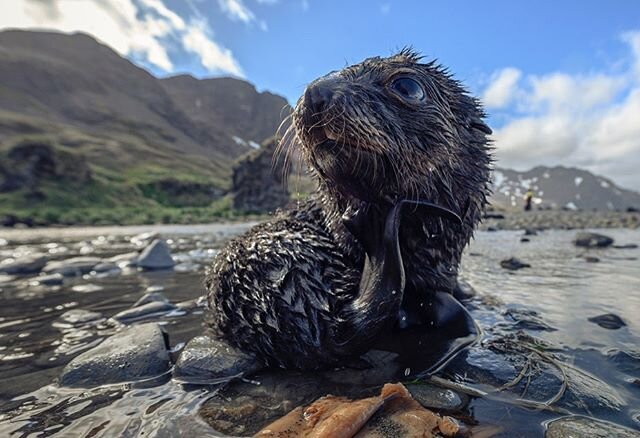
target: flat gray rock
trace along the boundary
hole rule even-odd
[[[251,356],[234,348],[225,342],[204,335],[196,337],[189,341],[180,356],[173,370],[175,380],[182,383],[199,384],[211,384],[224,382],[253,372],[261,368],[260,364]]]
[[[31,280],[30,284],[45,285],[47,286],[62,285],[64,281],[64,275],[57,273],[56,274],[44,275],[36,277]]]
[[[410,384],[406,386],[413,397],[415,399],[423,406],[427,408],[447,410],[454,411],[459,410],[465,405],[468,400],[465,395],[461,395],[451,390],[428,384]]]
[[[81,354],[72,360],[64,369],[60,378],[60,385],[71,387],[95,387],[100,385],[143,380],[159,376],[168,371],[171,365],[163,331],[160,326],[154,323],[128,327],[108,338],[96,347]]]
[[[111,262],[116,264],[120,267],[136,266],[139,255],[140,254],[136,251],[133,252],[125,253],[110,257],[110,258],[106,259],[107,262]]]
[[[18,275],[31,274],[40,272],[47,262],[47,257],[40,255],[30,255],[14,259],[7,259],[0,262],[0,273],[12,275]]]
[[[150,292],[145,294],[137,301],[136,301],[132,307],[138,307],[150,303],[155,302],[168,303],[169,299],[165,295],[160,292]]]
[[[58,273],[67,276],[78,276],[86,274],[92,271],[94,267],[102,262],[102,258],[97,257],[81,256],[79,257],[75,257],[64,260],[51,262],[47,263],[43,270],[45,273],[52,274]]]
[[[137,266],[146,269],[168,269],[173,267],[175,263],[171,256],[170,250],[166,243],[162,240],[156,239],[142,251],[137,260]]]
[[[549,423],[545,434],[545,438],[609,438],[613,437],[620,438],[636,438],[640,436],[640,432],[629,429],[615,424],[581,416],[568,416],[553,421]]]
[[[168,302],[157,301],[153,301],[145,304],[122,311],[114,315],[112,319],[123,323],[127,323],[168,313],[176,309],[176,306]]]
[[[93,267],[92,272],[101,273],[109,272],[114,271],[120,271],[120,268],[116,263],[112,262],[102,262],[100,263],[99,263]]]
[[[607,247],[613,244],[614,239],[608,236],[596,233],[586,232],[581,232],[576,235],[574,242],[575,245],[581,247],[593,248],[598,247]]]

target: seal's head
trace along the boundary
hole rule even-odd
[[[421,57],[408,48],[389,58],[375,57],[324,76],[311,83],[297,103],[293,116],[297,139],[306,160],[328,192],[338,197],[369,202],[394,201],[401,199],[424,199],[440,203],[460,212],[472,204],[480,207],[485,201],[489,176],[490,157],[487,136],[491,131],[483,121],[484,114],[477,100],[469,96],[458,82],[435,62],[421,63]]]

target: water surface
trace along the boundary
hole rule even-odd
[[[33,276],[0,276],[0,436],[175,436],[180,435],[219,436],[198,413],[202,405],[222,388],[182,386],[168,376],[149,382],[105,386],[88,390],[61,388],[54,383],[65,364],[119,329],[108,317],[128,308],[147,291],[160,291],[174,303],[196,299],[204,294],[202,281],[205,267],[229,237],[246,229],[248,225],[217,224],[213,225],[144,227],[107,227],[0,231],[0,259],[42,252],[54,261],[80,255],[108,257],[142,248],[150,236],[138,236],[144,232],[160,232],[167,241],[178,264],[174,270],[143,272],[127,267],[118,272],[67,278],[62,286],[35,285]],[[549,343],[557,357],[597,377],[620,396],[624,405],[614,410],[591,409],[593,416],[640,430],[640,385],[633,380],[640,378],[640,249],[612,249],[586,250],[573,246],[574,231],[545,231],[523,244],[521,231],[479,232],[464,256],[461,276],[478,291],[469,307],[488,338],[496,333],[521,331]],[[500,425],[498,436],[543,436],[544,422],[557,417],[558,413],[530,410],[508,403],[477,398],[455,416],[468,424]],[[190,310],[156,318],[169,334],[171,346],[178,352],[181,345],[202,332],[205,308],[199,305]],[[103,316],[87,324],[76,326],[65,321],[63,315],[74,308],[98,312]],[[622,318],[627,326],[608,331],[587,319],[610,312]],[[640,243],[640,230],[617,229],[602,231],[616,239],[616,243]],[[263,375],[263,388],[293,386],[293,374]],[[500,260],[513,256],[531,264],[531,268],[511,272],[500,267]],[[227,429],[249,432],[261,426],[257,416],[239,429],[230,424]],[[233,390],[239,400],[243,386],[255,387],[256,382],[246,382]],[[475,362],[480,367],[491,368],[482,356]],[[586,255],[600,259],[597,263],[586,262]],[[238,400],[228,400],[231,408]]]

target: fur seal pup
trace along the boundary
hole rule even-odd
[[[457,285],[457,271],[462,252],[480,219],[489,192],[491,158],[487,127],[481,105],[443,68],[434,62],[421,63],[421,57],[410,49],[404,49],[390,58],[375,57],[329,74],[309,84],[293,111],[293,122],[281,141],[285,147],[297,147],[318,182],[318,191],[307,200],[229,242],[218,255],[206,278],[211,325],[215,335],[235,346],[252,353],[268,365],[288,368],[313,369],[335,366],[368,350],[380,336],[398,328],[418,326],[439,327],[460,317],[460,305],[451,297]]]

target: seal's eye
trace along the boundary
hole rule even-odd
[[[402,77],[394,80],[391,84],[391,89],[404,98],[408,100],[420,101],[425,98],[425,94],[424,90],[420,84],[413,79],[406,77]]]

